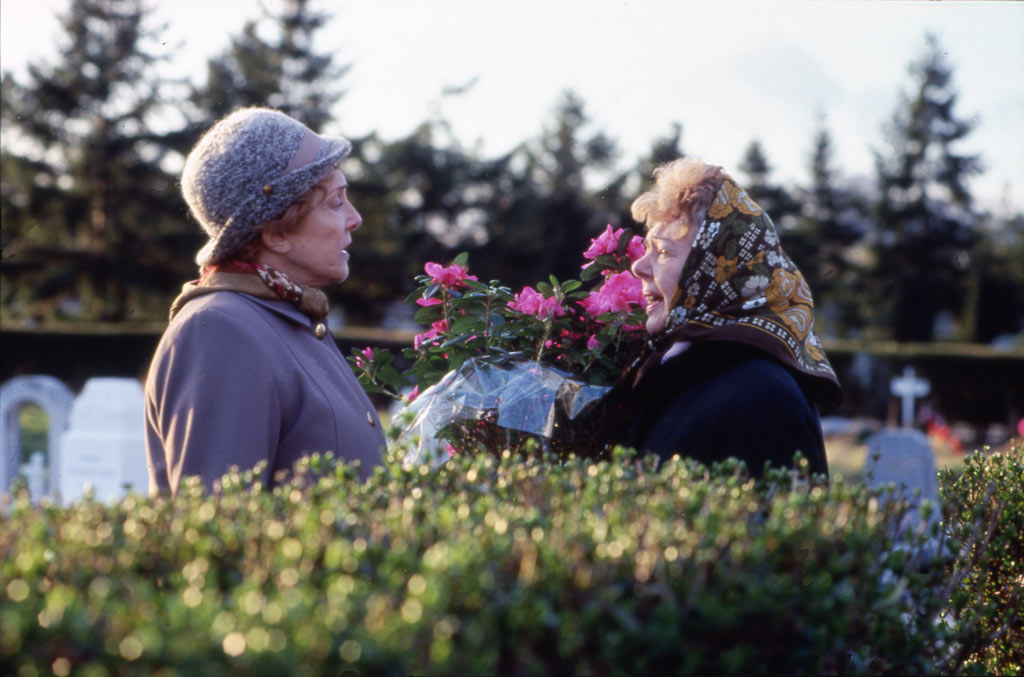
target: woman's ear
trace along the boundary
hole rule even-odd
[[[278,254],[286,254],[291,248],[291,242],[286,232],[275,230],[265,230],[260,234],[263,245],[265,248]]]

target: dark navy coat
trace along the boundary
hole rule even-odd
[[[681,353],[650,369],[630,393],[631,419],[622,443],[644,452],[654,453],[666,460],[676,453],[709,464],[731,457],[744,461],[753,476],[761,476],[766,462],[776,466],[792,466],[794,454],[800,452],[809,461],[812,473],[827,474],[828,470],[820,421],[816,409],[795,374],[763,352],[743,344],[727,342],[697,342]]]

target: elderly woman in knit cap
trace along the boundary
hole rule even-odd
[[[187,284],[170,309],[171,320],[157,348],[147,378],[145,408],[147,450],[151,493],[177,490],[183,477],[196,475],[209,487],[234,465],[243,471],[265,462],[262,478],[266,487],[275,484],[304,455],[330,452],[344,461],[360,463],[359,474],[365,478],[382,460],[383,438],[375,409],[357,382],[326,327],[327,299],[319,287],[344,281],[349,273],[348,247],[362,219],[348,197],[346,179],[338,164],[352,149],[347,139],[322,137],[289,116],[271,109],[249,108],[236,111],[214,125],[188,155],[181,181],[185,201],[210,239],[197,255],[201,278]]]
[[[654,186],[631,205],[634,218],[647,226],[645,255],[633,263],[633,272],[642,281],[651,349],[620,385],[623,419],[617,442],[667,458],[677,453],[707,463],[734,457],[744,461],[752,475],[761,475],[766,465],[791,466],[796,452],[801,453],[814,473],[827,474],[828,468],[816,404],[834,405],[842,397],[838,382],[813,329],[813,301],[805,280],[780,245],[777,231],[770,218],[722,169],[695,159],[680,159],[657,168]]]

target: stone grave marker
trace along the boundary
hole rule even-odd
[[[129,491],[144,494],[149,490],[144,437],[144,394],[140,383],[136,379],[120,378],[92,378],[86,382],[82,392],[75,401],[71,411],[70,424],[62,439],[64,459],[59,486],[63,502],[70,502],[82,496],[90,485],[95,491],[96,499],[105,502],[117,500]]]
[[[66,430],[74,396],[70,389],[55,377],[44,375],[14,377],[0,386],[0,494],[8,491],[11,483],[22,471],[23,462],[21,456],[19,414],[23,407],[29,404],[37,404],[48,416],[47,452],[43,460],[45,468],[40,469],[35,465],[31,478],[44,494],[51,493],[58,488],[57,480],[62,472],[62,450],[60,446],[62,433]],[[34,499],[41,497],[33,492]]]
[[[909,429],[890,429],[877,434],[868,439],[868,456],[865,469],[872,487],[886,486],[891,483],[895,485],[897,490],[895,496],[904,498],[910,508],[898,528],[898,533],[905,533],[909,528],[917,532],[926,527],[921,514],[917,510],[923,500],[928,499],[935,505],[939,504],[937,471],[932,450],[928,438],[920,431]],[[941,541],[933,536],[912,551],[912,560],[921,564],[926,563],[939,552]],[[939,520],[939,511],[935,510],[926,524],[932,524]]]
[[[916,490],[920,489],[920,499],[929,499],[936,503],[938,499],[937,471],[932,450],[927,436],[916,429],[885,430],[868,439],[868,453],[865,471],[871,479],[871,486],[883,486],[893,482],[898,488],[905,487],[907,497],[912,500]]]

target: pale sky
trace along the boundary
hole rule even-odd
[[[1004,199],[1017,211],[1024,205],[1024,2],[735,1],[697,2],[642,0],[445,0],[393,1],[313,0],[335,16],[319,38],[318,49],[335,51],[339,62],[352,64],[332,132],[356,136],[375,130],[387,140],[405,135],[439,108],[463,142],[493,156],[537,135],[549,124],[561,91],[572,87],[584,100],[594,126],[618,141],[621,167],[630,165],[676,122],[683,124],[682,150],[734,171],[749,140],[759,138],[779,181],[805,183],[813,133],[822,120],[834,137],[836,166],[844,177],[872,176],[872,150],[884,147],[883,127],[911,82],[906,67],[923,53],[925,32],[936,33],[954,68],[954,83],[961,95],[954,112],[979,123],[961,150],[979,153],[988,170],[970,184],[982,206],[1002,212]],[[224,50],[230,35],[258,14],[259,0],[167,0],[155,3],[158,19],[169,23],[160,41],[180,46],[171,67],[177,73],[202,79],[206,57]],[[52,57],[58,28],[53,13],[66,7],[68,0],[2,0],[0,11],[0,67],[18,72],[27,60]],[[476,76],[479,82],[463,97],[440,97],[443,87],[464,84]],[[282,0],[263,0],[276,9]]]

